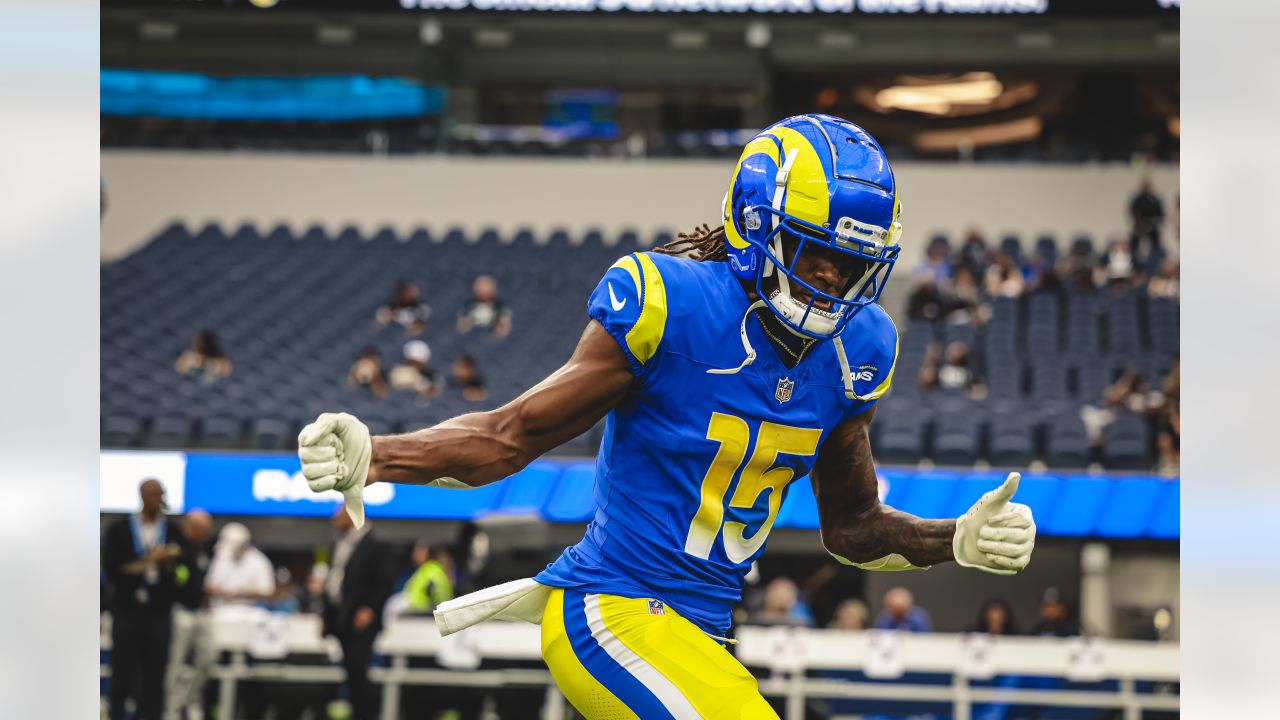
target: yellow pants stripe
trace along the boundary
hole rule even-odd
[[[638,716],[606,688],[596,680],[577,658],[565,627],[563,615],[563,590],[555,589],[548,600],[541,625],[542,655],[557,685],[577,710],[590,720],[596,718],[603,720],[639,720]]]
[[[542,623],[542,652],[554,679],[574,707],[588,720],[610,720],[626,718],[777,720],[777,715],[759,693],[755,678],[722,646],[672,609],[657,601],[555,589],[548,600]]]

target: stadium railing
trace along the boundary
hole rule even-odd
[[[759,676],[763,695],[784,698],[786,720],[802,720],[809,700],[834,699],[944,705],[956,720],[968,720],[980,704],[1072,708],[1109,708],[1122,710],[1125,720],[1138,720],[1146,710],[1178,711],[1179,645],[1170,643],[1077,638],[994,638],[964,634],[918,634],[743,626],[737,629],[736,656]],[[391,619],[374,647],[387,663],[371,670],[370,677],[382,685],[382,719],[399,718],[401,691],[408,686],[484,687],[536,687],[546,689],[542,718],[550,720],[569,718],[569,707],[544,668],[479,669],[481,661],[540,662],[540,633],[537,625],[491,621],[443,639],[430,618]],[[210,674],[217,685],[221,718],[233,717],[240,682],[337,683],[344,677],[335,662],[317,665],[290,662],[294,656],[335,657],[336,641],[321,636],[320,619],[313,615],[281,615],[238,608],[214,613],[212,639],[223,659]],[[102,650],[110,650],[110,618],[103,616]],[[410,667],[413,659],[433,659],[439,668]],[[101,674],[109,677],[109,666],[103,662]]]

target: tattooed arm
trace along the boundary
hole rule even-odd
[[[954,559],[953,542],[957,524],[955,520],[922,519],[894,509],[880,502],[868,431],[875,407],[864,413],[847,420],[835,429],[822,446],[811,474],[814,492],[818,502],[822,539],[827,551],[849,563],[872,569],[909,569],[904,562],[890,556],[899,555],[912,566],[923,567]]]

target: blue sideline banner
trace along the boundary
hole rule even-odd
[[[260,515],[290,517],[324,517],[333,513],[341,501],[338,492],[311,493],[295,455],[196,452],[102,451],[101,512],[130,512],[137,507],[137,485],[143,478],[158,477],[165,485],[171,512],[200,508],[219,515]],[[1042,536],[1178,539],[1180,480],[1137,475],[1053,474],[1024,474],[1016,500],[1032,507]],[[370,485],[365,495],[367,513],[374,518],[438,520],[466,520],[496,512],[540,515],[551,522],[588,522],[594,512],[593,461],[543,459],[502,482],[467,491],[387,484]],[[896,508],[925,517],[957,517],[981,496],[1004,481],[1004,472],[923,470],[884,467],[880,472],[882,499]],[[792,483],[774,526],[782,528],[818,529],[818,508],[808,481]]]

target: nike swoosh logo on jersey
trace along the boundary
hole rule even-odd
[[[615,312],[622,310],[626,304],[627,300],[625,297],[623,300],[619,301],[615,294],[611,283],[607,283],[611,303],[612,307]]]

